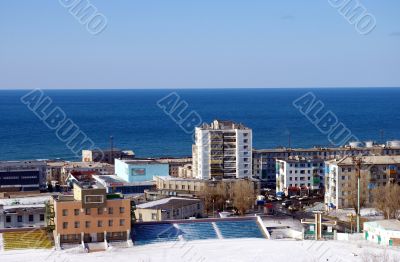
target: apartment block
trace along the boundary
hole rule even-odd
[[[287,196],[296,195],[307,194],[320,191],[324,188],[324,178],[323,180],[324,173],[324,160],[320,159],[311,159],[299,157],[293,157],[286,159],[276,159],[276,192],[284,192]]]
[[[56,244],[69,243],[85,243],[109,241],[114,241],[129,240],[130,236],[131,222],[131,203],[130,199],[126,199],[120,194],[107,194],[105,188],[85,187],[75,184],[73,190],[73,196],[64,195],[54,196],[52,202],[54,209],[54,224],[55,228],[53,232]]]
[[[215,120],[210,124],[205,124],[195,129],[195,143],[192,148],[193,158],[193,176],[198,179],[245,178],[252,176],[252,130],[244,125],[228,121]]]
[[[291,157],[297,157],[295,156],[310,158],[319,158],[325,160],[329,160],[337,158],[341,158],[346,156],[367,155],[400,155],[400,141],[389,141],[385,144],[380,145],[368,140],[367,142],[352,142],[348,145],[341,147],[332,147],[296,148],[284,148],[286,147],[271,149],[253,150],[253,176],[262,179],[269,187],[275,187],[276,179],[275,180],[276,172],[276,159],[285,159]]]
[[[358,169],[352,157],[344,157],[344,158],[326,161],[325,166],[325,203],[328,208],[334,208],[338,209],[351,207],[352,203],[352,196],[356,187],[358,173]],[[361,195],[363,195],[366,202],[366,206],[371,205],[373,201],[372,194],[372,190],[379,186],[384,186],[388,183],[400,183],[400,156],[365,156],[361,158],[360,174]]]

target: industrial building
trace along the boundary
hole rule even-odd
[[[35,191],[39,191],[46,190],[46,163],[43,161],[37,161],[34,160],[30,161],[0,161],[0,192],[14,192]]]
[[[364,231],[365,239],[374,243],[385,246],[400,246],[400,221],[393,219],[391,220],[382,220],[376,221],[364,222]]]
[[[143,222],[160,221],[180,219],[188,219],[192,217],[200,218],[203,216],[204,208],[202,201],[199,199],[189,198],[185,198],[171,197],[136,205],[135,216],[138,222]]]

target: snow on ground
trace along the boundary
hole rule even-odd
[[[363,243],[340,241],[305,241],[283,240],[251,239],[235,239],[231,240],[207,240],[186,242],[182,241],[157,244],[140,246],[129,248],[114,248],[104,252],[86,253],[77,253],[75,249],[71,250],[58,251],[50,250],[37,250],[15,251],[0,252],[0,261],[14,262],[27,261],[28,256],[30,261],[95,262],[109,261],[118,262],[170,262],[208,262],[235,262],[282,261],[299,262],[332,261],[341,262],[354,261],[364,262],[363,257],[373,254],[380,255],[386,251],[381,247],[371,243],[361,242]],[[396,255],[400,259],[400,249],[396,249],[390,248],[386,252],[392,256]]]
[[[303,226],[302,226],[301,222],[297,219],[294,219],[290,217],[283,218],[265,217],[264,216],[263,221],[265,227],[270,228],[290,228],[295,230],[302,231]]]
[[[362,208],[360,212],[361,216],[368,219],[369,220],[379,220],[384,219],[384,217],[381,212],[380,212],[373,208]],[[354,209],[339,209],[337,210],[332,210],[328,212],[328,215],[333,217],[337,217],[339,219],[343,221],[349,221],[349,215],[351,214],[356,215]]]
[[[4,251],[3,250],[3,236],[1,232],[0,234],[0,252]]]

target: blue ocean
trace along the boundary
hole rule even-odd
[[[253,129],[253,146],[258,149],[287,146],[290,141],[292,147],[330,146],[327,135],[322,133],[293,105],[293,101],[309,92],[322,102],[325,111],[331,110],[340,121],[361,140],[391,140],[400,138],[400,89],[390,88],[369,88],[279,89],[235,89],[133,90],[44,90],[44,95],[52,99],[52,106],[57,106],[100,148],[109,147],[109,138],[113,135],[115,148],[131,149],[140,157],[165,156],[190,156],[193,134],[176,121],[176,114],[172,116],[165,113],[156,102],[172,93],[181,101],[181,119],[195,111],[204,123],[214,119],[231,120],[240,122]],[[0,90],[0,159],[5,160],[61,158],[71,160],[76,158],[69,148],[57,138],[54,130],[50,129],[19,99],[31,90]]]

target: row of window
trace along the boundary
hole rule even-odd
[[[298,174],[296,173],[305,174],[306,173],[305,170],[300,170],[300,172],[297,171],[299,170],[295,170],[295,172],[293,173]],[[320,168],[318,172],[322,174],[323,172],[322,168],[321,170]],[[291,170],[289,170],[289,173],[291,174],[294,172]],[[307,170],[307,173],[309,174],[312,172],[309,170]]]
[[[289,187],[302,187],[306,185],[305,183],[297,183],[293,184],[289,184]],[[309,183],[307,183],[307,186],[309,187],[312,185]]]
[[[102,226],[103,228],[103,222],[102,220],[98,220],[97,223],[97,227],[101,228]],[[85,228],[90,228],[91,226],[91,221],[85,221]],[[124,226],[125,224],[125,219],[120,219],[119,222],[119,226]],[[74,228],[80,228],[80,223],[79,221],[75,221],[74,224]],[[110,227],[114,226],[114,220],[108,220],[108,226]],[[68,229],[69,225],[69,223],[67,222],[63,222],[63,229]]]
[[[311,167],[311,165],[314,167],[319,167],[317,166],[322,167],[323,165],[323,163],[312,163],[314,164],[309,163],[305,164],[306,163],[302,163],[298,164],[296,163],[295,162],[294,167]],[[290,167],[293,167],[293,165],[294,164],[290,163]]]
[[[29,214],[28,217],[28,222],[33,222],[34,220],[34,216],[33,214]],[[23,217],[22,215],[18,215],[17,218],[17,222],[22,223],[23,221]],[[12,216],[6,216],[6,223],[11,223],[12,218],[10,217]],[[44,221],[45,217],[44,218],[44,214],[39,214],[39,219],[40,221]]]
[[[102,215],[104,212],[104,208],[97,208],[97,213],[98,215]],[[62,215],[64,216],[68,216],[69,210],[67,209],[63,209],[62,211]],[[114,214],[114,208],[112,207],[107,208],[108,214]],[[86,208],[85,211],[85,215],[91,215],[91,208]],[[120,214],[125,213],[125,208],[123,207],[119,207],[119,212]],[[80,214],[80,209],[74,209],[74,215],[77,216]]]

